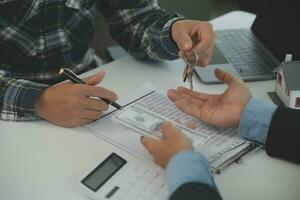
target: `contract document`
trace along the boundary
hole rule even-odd
[[[236,160],[242,155],[248,152],[255,147],[252,143],[241,138],[238,133],[238,129],[231,129],[218,127],[209,125],[178,110],[172,102],[168,98],[164,92],[158,90],[148,82],[127,96],[121,97],[118,103],[124,107],[124,109],[133,105],[135,106],[142,107],[154,113],[172,121],[179,121],[183,124],[192,121],[196,124],[195,132],[206,136],[205,141],[199,145],[194,149],[206,157],[210,164],[212,172],[216,172],[217,173],[227,165]],[[92,123],[85,126],[90,132],[99,137],[122,149],[143,159],[152,160],[151,156],[149,154],[145,149],[140,142],[141,133],[121,124],[116,123],[112,120],[113,116],[117,115],[119,111],[112,107],[111,107],[104,113],[102,118]]]

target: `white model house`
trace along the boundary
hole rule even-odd
[[[288,62],[284,62],[281,64],[281,68],[279,71],[277,75],[277,79],[276,83],[275,90],[276,93],[284,104],[285,106],[296,109],[300,109],[300,61],[289,61],[291,62],[286,61]]]

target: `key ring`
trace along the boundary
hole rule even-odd
[[[192,66],[191,62],[190,64],[186,56],[184,56],[184,60],[186,64],[192,67],[196,66],[198,62],[199,58],[198,54],[194,51],[191,52],[193,52],[196,59],[195,58],[195,62]]]
[[[193,52],[195,56],[196,60],[193,66],[196,66],[198,62],[199,58],[198,54],[194,51]]]
[[[184,58],[183,58],[186,64],[189,65],[190,65],[190,64],[187,59],[185,55]]]

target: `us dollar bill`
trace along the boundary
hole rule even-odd
[[[170,122],[176,127],[180,129],[188,138],[192,140],[195,149],[205,142],[208,138],[208,136],[192,129],[190,129],[183,125],[177,122],[168,119],[146,108],[139,105],[133,105],[121,111],[120,111],[112,117],[113,121],[123,125],[147,137],[159,138],[163,138],[163,135],[161,131],[161,125],[166,122]]]

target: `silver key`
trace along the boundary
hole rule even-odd
[[[182,77],[183,75],[182,79],[183,77],[183,82],[186,82],[186,80],[188,77],[188,73],[187,73],[189,68],[189,64],[188,63],[184,69]]]
[[[189,74],[190,90],[193,91],[193,76],[194,66],[189,67],[191,68]]]
[[[188,78],[189,83],[190,81],[190,90],[193,91],[193,77],[194,67],[197,65],[199,57],[198,58],[198,54],[193,51],[193,52],[195,56],[195,62],[194,64],[190,64],[187,58],[185,57],[184,56],[184,61],[185,61],[187,65],[186,66],[183,73],[183,80],[185,83],[187,76]]]
[[[193,76],[194,66],[189,64],[187,64],[184,70],[183,75],[183,82],[187,82],[186,81],[187,78],[190,84],[190,90],[193,90]]]

